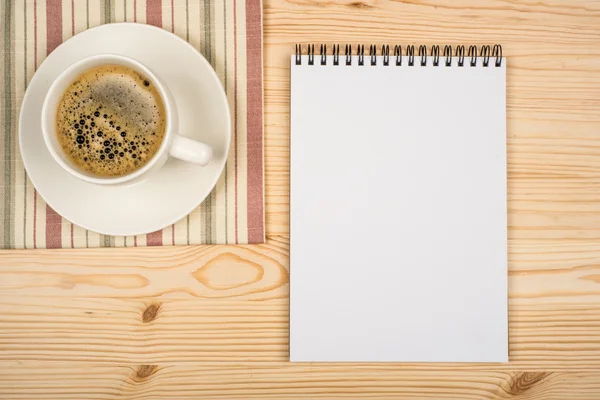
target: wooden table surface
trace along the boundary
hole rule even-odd
[[[45,251],[0,251],[0,399],[165,399],[184,398],[221,399],[313,399],[334,397],[376,399],[600,399],[600,1],[572,0],[404,0],[386,1],[264,0],[266,137],[265,154],[267,243],[263,245]],[[289,58],[295,42],[342,43],[502,44],[508,60],[509,290],[510,364],[292,364],[288,363],[289,227]]]

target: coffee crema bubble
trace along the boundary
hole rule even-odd
[[[56,120],[56,129],[58,140],[64,152],[73,163],[85,171],[103,177],[114,177],[126,175],[144,166],[157,152],[164,138],[166,122],[164,104],[154,84],[140,73],[127,67],[116,65],[108,65],[90,69],[78,77],[64,92],[58,106]]]

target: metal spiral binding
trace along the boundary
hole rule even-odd
[[[394,55],[396,58],[396,66],[401,66],[402,64],[402,48],[400,45],[396,45],[394,49]]]
[[[333,62],[335,66],[339,65],[339,44],[337,45],[333,45]]]
[[[351,65],[351,60],[352,46],[348,44],[347,43],[345,47],[346,61],[346,65]]]
[[[471,67],[476,66],[477,56],[477,47],[473,45],[472,44],[469,48],[468,56],[471,58],[470,65]]]
[[[422,45],[420,46],[419,47],[419,57],[421,57],[421,66],[426,66],[427,64],[427,47],[423,45]]]
[[[414,66],[414,45],[408,45],[407,47],[408,65],[409,66]]]
[[[433,59],[433,65],[437,67],[438,65],[439,67],[439,59],[440,49],[439,45],[433,45],[431,51],[431,55]]]
[[[487,46],[482,46],[480,55],[483,59],[483,65],[484,67],[488,67],[489,63],[490,53],[491,53],[490,46],[489,46],[485,45]]]
[[[363,66],[364,64],[364,45],[359,44],[357,47],[358,63],[359,66]]]
[[[371,62],[371,65],[374,66],[376,65],[376,46],[374,45],[370,45],[369,53]]]
[[[384,66],[388,66],[389,64],[389,51],[390,53],[389,45],[383,45],[382,48],[381,52],[383,56],[383,62]]]
[[[310,65],[314,65],[314,44],[310,45],[308,45],[308,64]]]
[[[492,55],[494,57],[496,57],[496,61],[495,65],[496,67],[500,67],[501,66],[502,56],[502,46],[497,44],[493,46]]]
[[[456,53],[458,60],[457,64],[459,67],[463,67],[464,65],[465,47],[463,46],[457,46],[457,50]]]
[[[452,66],[453,56],[457,58],[456,66],[465,67],[465,57],[469,58],[468,66],[476,67],[478,57],[482,58],[483,67],[490,67],[490,59],[495,58],[494,67],[502,67],[502,45],[496,44],[492,46],[488,45],[480,46],[479,53],[476,45],[469,46],[467,52],[465,45],[456,46],[455,52],[451,45],[445,45],[442,56],[446,59],[444,65],[448,67]],[[440,54],[440,45],[432,45],[429,50],[426,45],[421,45],[417,48],[421,66],[427,66],[428,57],[432,57],[432,66],[439,66]],[[382,66],[390,66],[390,45],[382,45],[380,54],[383,58]],[[405,55],[408,59],[408,66],[414,66],[415,58],[415,45],[407,45]],[[395,66],[402,66],[403,50],[401,45],[394,45]],[[364,66],[365,44],[358,44],[356,54],[359,66]],[[369,45],[370,66],[377,66],[377,45]],[[308,65],[314,65],[315,49],[315,44],[308,44],[306,48],[308,57]],[[333,65],[339,65],[340,55],[340,45],[335,43],[332,47]],[[327,44],[320,44],[320,65],[327,65]],[[352,45],[345,44],[345,65],[352,66]],[[302,65],[302,52],[303,48],[302,44],[296,44],[295,65]]]
[[[452,58],[452,46],[446,45],[444,48],[444,52],[443,54],[446,59],[445,66],[447,67],[451,66]]]

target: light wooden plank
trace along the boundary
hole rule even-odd
[[[219,363],[188,366],[141,365],[135,366],[103,366],[84,364],[42,363],[10,363],[0,374],[0,397],[14,399],[103,399],[136,399],[153,400],[192,398],[213,399],[327,399],[335,398],[354,399],[412,399],[497,400],[511,398],[526,400],[596,400],[600,384],[600,374],[596,372],[567,373],[536,371],[529,372],[421,370],[410,370],[393,366],[323,366],[277,363],[227,364]]]
[[[289,292],[288,237],[274,236],[263,246],[213,246],[50,251],[4,251],[0,256],[0,360],[76,361],[81,360],[127,364],[190,363],[201,361],[286,361],[288,357],[288,296]],[[514,244],[510,262],[509,299],[510,369],[575,370],[597,368],[600,364],[600,249],[598,241],[571,241],[562,246],[524,239]]]

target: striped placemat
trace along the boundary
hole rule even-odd
[[[0,161],[3,169],[0,173],[0,248],[65,248],[151,246],[197,244],[264,243],[263,156],[262,18],[262,0],[1,0],[2,46],[0,65],[0,114]],[[153,24],[174,33],[189,42],[203,54],[216,70],[225,88],[233,116],[233,137],[226,167],[215,189],[199,208],[182,220],[160,231],[134,237],[116,237],[101,235],[74,225],[61,217],[47,205],[32,185],[25,172],[18,145],[18,117],[22,98],[28,83],[45,57],[63,41],[86,29],[106,23],[123,21]]]

